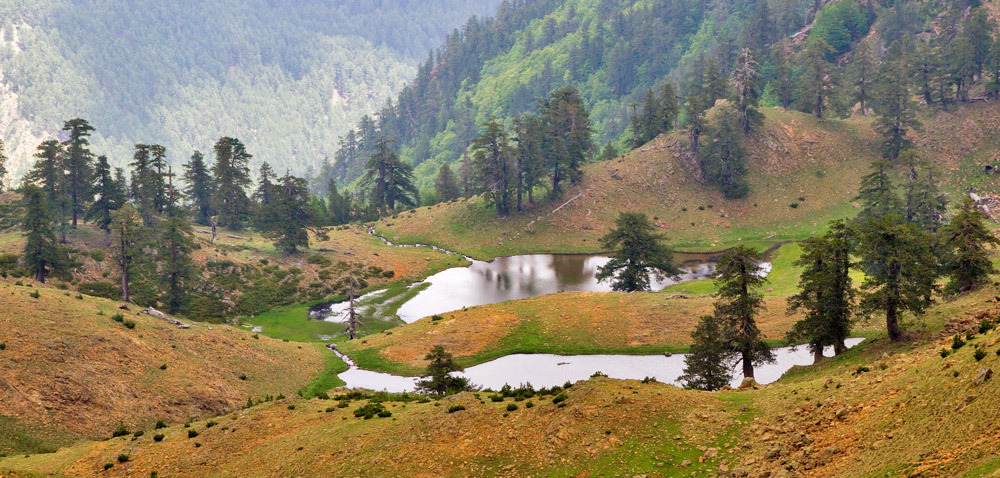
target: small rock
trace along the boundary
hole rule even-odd
[[[681,462],[680,467],[682,468],[686,468],[690,466],[691,466],[692,462],[689,460],[685,459],[685,460]]]
[[[979,370],[976,375],[973,381],[974,385],[980,385],[987,381],[992,377],[993,373],[992,369],[988,367],[984,367]]]

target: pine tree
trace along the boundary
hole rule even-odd
[[[707,108],[713,107],[718,100],[729,97],[729,84],[728,80],[721,70],[718,64],[715,60],[708,60],[707,65],[703,73],[704,89],[707,95]]]
[[[341,195],[338,191],[335,179],[331,178],[328,184],[328,205],[331,224],[335,226],[349,223],[351,219],[350,204],[350,199],[347,194]]]
[[[835,80],[832,65],[827,61],[827,57],[833,50],[824,39],[818,38],[803,51],[800,62],[803,66],[804,70],[798,81],[798,96],[797,101],[804,111],[809,112],[822,119],[827,99],[831,96],[835,84]]]
[[[214,179],[214,189],[211,202],[212,208],[218,215],[218,224],[234,230],[240,230],[250,215],[251,209],[251,202],[247,195],[247,190],[251,183],[249,161],[252,157],[238,139],[230,137],[223,137],[216,142],[213,148],[215,155],[215,162],[212,172]]]
[[[673,263],[673,251],[663,243],[666,237],[656,232],[656,228],[645,213],[621,212],[616,219],[614,228],[599,239],[603,249],[616,251],[608,263],[600,267],[596,276],[599,281],[611,280],[613,290],[631,292],[650,290],[650,275],[657,277],[676,277],[681,271]]]
[[[112,219],[112,212],[124,205],[125,195],[123,186],[116,182],[106,156],[98,156],[94,173],[95,181],[93,190],[97,193],[97,197],[86,213],[85,219],[94,223],[101,229],[110,235],[110,226]]]
[[[932,235],[907,222],[901,214],[889,213],[884,215],[868,218],[858,226],[858,253],[866,275],[859,309],[865,316],[877,311],[885,313],[888,335],[891,340],[898,341],[903,337],[899,324],[900,315],[909,312],[919,315],[933,303],[932,295],[937,289],[935,282],[938,275],[938,265],[934,252]]]
[[[885,62],[874,87],[871,102],[873,110],[878,116],[874,123],[874,128],[883,137],[881,149],[882,157],[891,161],[895,161],[900,153],[912,147],[912,141],[907,137],[908,131],[919,127],[919,123],[916,119],[911,107],[911,101],[907,83],[908,72],[900,59]]]
[[[921,97],[926,105],[931,106],[934,102],[935,84],[939,75],[940,64],[937,52],[924,42],[916,42],[915,47],[909,56],[908,69],[911,73],[912,82],[915,88],[915,93]]]
[[[708,180],[719,187],[725,197],[731,199],[746,197],[749,191],[749,185],[746,179],[746,170],[747,154],[743,144],[744,131],[739,123],[738,112],[729,107],[719,109],[716,124],[708,130],[709,141],[701,151],[701,168]]]
[[[868,42],[861,41],[857,46],[854,51],[847,71],[847,75],[853,87],[851,94],[853,101],[859,104],[860,112],[862,116],[868,116],[868,106],[871,96],[872,80],[875,75],[877,66],[876,61]]]
[[[34,273],[36,281],[44,283],[49,275],[65,272],[69,264],[66,253],[57,242],[52,226],[51,213],[46,203],[45,193],[38,187],[30,184],[24,187],[21,202],[24,213],[21,224],[26,240],[23,252],[23,263],[28,270]]]
[[[986,247],[992,244],[1000,244],[999,240],[987,229],[985,222],[987,215],[970,199],[966,199],[962,207],[958,212],[941,231],[942,246],[948,252],[943,271],[950,279],[944,290],[949,293],[962,293],[970,291],[988,282],[990,275],[997,273]]]
[[[132,162],[129,164],[132,168],[131,177],[131,197],[146,227],[152,226],[156,220],[156,216],[162,212],[162,204],[165,200],[166,194],[166,186],[165,177],[161,171],[163,166],[157,164],[159,155],[162,147],[156,145],[136,144]]]
[[[968,102],[968,90],[970,89],[977,71],[977,65],[975,61],[973,46],[965,34],[955,37],[948,46],[948,67],[952,82],[956,87],[955,95],[957,101]]]
[[[1000,36],[991,45],[988,56],[985,63],[985,67],[989,69],[991,73],[992,80],[986,85],[986,89],[988,96],[994,99],[1000,98]]]
[[[830,230],[823,236],[810,238],[802,243],[802,254],[794,265],[804,268],[800,276],[798,293],[789,299],[790,310],[806,309],[805,317],[794,325],[788,336],[789,341],[807,341],[817,362],[822,356],[822,349],[832,344],[836,355],[846,350],[845,341],[849,334],[853,316],[854,292],[850,275],[852,243],[847,224],[843,221],[835,221],[830,224]]]
[[[582,98],[574,87],[566,87],[553,92],[539,104],[539,113],[547,128],[549,135],[547,146],[547,166],[552,182],[550,193],[553,199],[561,194],[561,181],[566,179],[575,184],[582,176],[581,167],[588,154],[594,147],[592,137],[593,132],[588,113]]]
[[[384,212],[395,210],[397,205],[414,206],[419,202],[419,194],[413,183],[412,168],[401,161],[391,146],[391,141],[382,136],[375,141],[375,153],[370,156],[366,163],[364,175],[361,179],[361,185],[364,189],[370,203]]]
[[[701,136],[707,125],[705,117],[705,112],[709,106],[708,101],[708,95],[704,90],[699,88],[695,94],[688,96],[684,105],[684,110],[686,118],[691,152],[695,154],[700,154],[700,144]]]
[[[93,155],[87,147],[89,143],[88,138],[94,129],[86,120],[77,118],[65,122],[62,130],[69,132],[69,138],[65,143],[66,192],[69,202],[69,212],[71,216],[71,228],[76,229],[79,216],[85,213],[88,204],[92,198],[93,160]]]
[[[514,131],[516,135],[515,166],[517,181],[517,206],[519,211],[523,209],[523,192],[527,193],[529,203],[534,204],[534,189],[541,185],[545,172],[546,155],[550,144],[547,139],[546,126],[542,118],[536,115],[524,115],[515,119]]]
[[[257,183],[258,187],[253,196],[253,198],[259,206],[263,207],[270,203],[272,199],[270,195],[271,194],[273,185],[272,178],[276,178],[275,174],[268,162],[264,161],[261,166],[259,171],[259,175]]]
[[[738,356],[728,345],[724,339],[719,318],[709,315],[702,318],[695,330],[691,332],[692,343],[684,360],[685,364],[684,372],[678,379],[685,387],[710,391],[718,390],[728,385],[732,379],[732,364],[736,361]]]
[[[172,183],[168,185],[168,193],[166,211],[166,218],[161,225],[157,258],[161,265],[159,274],[164,283],[163,301],[168,313],[175,314],[183,310],[186,304],[191,281],[194,274],[194,265],[190,255],[195,246],[191,225],[177,203],[177,193]]]
[[[185,170],[182,177],[187,186],[184,190],[185,195],[195,208],[195,222],[202,225],[210,225],[213,212],[211,203],[213,194],[214,183],[205,161],[202,153],[195,150],[188,163],[183,166]]]
[[[476,173],[481,189],[487,192],[499,215],[503,216],[509,214],[511,209],[510,184],[514,178],[514,168],[512,160],[512,149],[509,143],[508,136],[502,125],[491,118],[484,126],[484,131],[472,144],[473,157]]]
[[[859,190],[859,194],[856,199],[862,207],[857,217],[858,222],[862,222],[870,218],[880,217],[892,213],[901,213],[903,205],[900,198],[896,193],[889,174],[890,168],[889,163],[885,160],[880,159],[872,162],[872,172],[862,177]]]
[[[916,225],[923,230],[933,233],[937,232],[942,223],[944,214],[947,208],[947,199],[939,190],[938,184],[934,176],[934,167],[928,164],[923,164],[911,149],[901,154],[899,160],[909,167],[909,179],[906,192],[904,209],[907,221]]]
[[[457,180],[448,164],[444,163],[439,167],[437,175],[435,179],[435,188],[441,201],[447,202],[458,198],[460,194]]]
[[[64,242],[67,222],[66,220],[69,201],[66,192],[65,161],[65,151],[62,144],[56,140],[46,140],[39,145],[35,154],[37,161],[25,177],[25,182],[40,187],[45,195],[45,203],[49,209],[51,218],[57,222]]]
[[[417,382],[417,390],[442,396],[448,394],[472,389],[467,379],[459,376],[452,376],[451,373],[464,371],[462,367],[456,364],[451,353],[447,352],[442,345],[435,345],[424,358],[429,362],[425,373],[426,379]]]
[[[264,234],[275,241],[275,247],[286,254],[294,254],[298,252],[298,247],[308,247],[308,228],[315,222],[309,203],[309,194],[306,179],[295,177],[287,173],[284,177],[278,178],[278,182],[270,186],[269,202],[262,205],[256,221]]]
[[[763,298],[758,289],[766,282],[766,278],[761,275],[760,268],[762,257],[759,252],[744,246],[738,246],[725,253],[721,258],[713,275],[718,292],[715,308],[715,316],[720,322],[721,335],[731,350],[740,357],[744,378],[753,378],[755,365],[773,362],[774,356],[756,324],[756,317],[760,310],[764,308]]]
[[[762,81],[759,71],[760,66],[749,48],[743,48],[737,59],[733,74],[732,81],[735,91],[735,106],[740,126],[745,134],[750,134],[752,130],[763,122],[763,116],[757,109],[761,92]]]
[[[673,85],[669,83],[664,83],[660,88],[658,100],[658,112],[656,116],[657,126],[660,133],[669,131],[673,129],[678,117],[680,110],[678,103],[678,96]]]
[[[143,249],[148,243],[148,230],[143,224],[141,216],[131,205],[126,204],[113,213],[113,220],[111,226],[112,236],[111,255],[120,275],[122,296],[122,302],[130,302],[132,298],[130,288],[134,273],[144,256]]]

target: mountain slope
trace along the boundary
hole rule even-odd
[[[500,0],[416,2],[341,0],[336,2],[267,0],[242,1],[216,0],[196,4],[175,0],[142,4],[118,0],[15,0],[0,4],[0,137],[6,141],[13,164],[9,171],[17,179],[25,172],[36,144],[57,134],[64,120],[79,116],[88,119],[96,129],[93,149],[119,165],[126,163],[133,143],[159,143],[167,146],[175,167],[188,158],[194,148],[207,151],[218,137],[228,135],[242,138],[258,163],[267,159],[278,171],[289,167],[301,174],[332,152],[338,137],[363,114],[371,112],[415,74],[414,64],[471,16],[491,13]]]

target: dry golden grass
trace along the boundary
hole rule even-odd
[[[12,279],[0,280],[0,341],[6,345],[0,354],[0,414],[26,423],[91,438],[106,437],[120,422],[130,427],[148,426],[158,419],[174,422],[226,413],[244,404],[248,397],[260,398],[267,394],[293,393],[322,371],[325,353],[317,348],[260,337],[255,339],[251,333],[229,326],[198,324],[186,331],[149,316],[118,310],[115,302],[89,297],[75,298],[75,293],[41,287],[17,286]],[[136,324],[132,330],[110,318],[119,311]]]

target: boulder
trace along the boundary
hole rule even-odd
[[[752,389],[754,390],[759,389],[759,384],[751,377],[745,377],[737,389],[741,390]]]
[[[979,370],[973,380],[973,385],[980,385],[986,382],[992,377],[993,373],[992,369],[988,367],[984,367]]]

